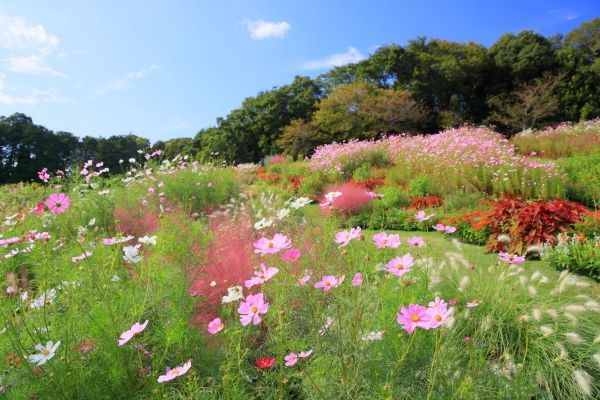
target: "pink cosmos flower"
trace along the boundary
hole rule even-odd
[[[213,186],[213,182],[208,182],[207,185],[207,187],[212,187]]]
[[[220,318],[216,318],[211,321],[210,321],[208,325],[208,329],[207,329],[210,334],[215,334],[223,330],[224,326]]]
[[[51,194],[45,203],[50,210],[52,214],[64,213],[68,208],[70,204],[70,198],[63,193],[54,193],[56,194]]]
[[[191,367],[191,359],[184,364],[169,370],[168,367],[165,375],[160,375],[158,378],[158,382],[160,383],[169,381],[183,375],[188,372]]]
[[[284,249],[291,247],[291,239],[284,235],[280,234],[275,234],[273,239],[268,239],[263,237],[254,243],[253,245],[255,248],[255,253],[260,253],[262,257],[266,254],[275,254]]]
[[[340,248],[348,245],[350,241],[359,237],[361,233],[361,228],[359,227],[355,227],[357,228],[351,228],[350,231],[345,230],[337,233],[334,240],[335,243],[340,244]]]
[[[414,264],[414,259],[410,253],[407,253],[401,257],[396,257],[394,258],[386,264],[387,267],[385,271],[394,275],[401,277],[406,273],[411,271]]]
[[[298,355],[295,353],[290,353],[284,357],[285,361],[286,361],[285,364],[287,367],[291,367],[295,365],[298,361]]]
[[[449,302],[450,305],[454,305],[457,304],[457,300],[453,298],[453,300],[452,298]]]
[[[47,168],[43,168],[42,170],[38,172],[38,175],[39,179],[45,183],[47,183],[50,177],[50,176],[47,171],[49,170]]]
[[[420,248],[424,246],[425,243],[424,242],[423,238],[418,236],[414,236],[407,239],[407,242],[409,246],[418,247]]]
[[[373,236],[373,241],[376,247],[380,248],[384,248],[389,247],[389,248],[396,249],[401,243],[399,235],[395,234],[388,234],[384,232],[381,232]]]
[[[367,193],[371,198],[376,199],[382,199],[384,195],[375,193],[376,192],[371,191],[367,191]]]
[[[352,286],[361,286],[363,281],[363,277],[361,273],[356,273],[353,278],[352,282]]]
[[[137,322],[132,325],[130,329],[122,333],[119,339],[118,344],[120,346],[122,346],[132,339],[135,336],[143,332],[148,324],[148,320],[147,320],[142,324],[138,322]]]
[[[40,215],[44,213],[45,211],[45,207],[44,202],[39,202],[36,207],[31,208],[30,211],[31,212],[37,215]]]
[[[324,292],[328,292],[331,288],[338,287],[344,280],[344,275],[342,275],[339,279],[334,276],[323,276],[321,281],[315,283],[314,287],[317,288],[322,288]]]
[[[282,258],[284,261],[293,262],[297,261],[300,258],[301,254],[300,250],[296,249],[297,248],[293,248],[287,250],[283,253]]]
[[[397,314],[397,323],[401,325],[406,330],[408,334],[412,334],[417,326],[418,327],[424,329],[429,329],[431,320],[426,307],[416,304],[410,304],[408,308],[402,307],[401,310],[401,314]]]
[[[430,318],[430,328],[434,329],[442,325],[445,321],[452,313],[453,309],[452,308],[448,310],[447,306],[443,299],[436,297],[434,301],[429,303],[429,308],[426,310]]]
[[[470,302],[465,303],[467,304],[465,305],[470,308],[476,307],[480,305],[480,301],[478,300],[474,300]]]
[[[117,243],[117,239],[114,237],[110,237],[112,238],[104,238],[102,239],[102,243],[107,246],[113,245]]]
[[[311,278],[311,276],[309,275],[305,275],[305,276],[297,280],[297,286],[302,286],[306,284]]]
[[[300,358],[304,358],[308,357],[313,353],[313,349],[311,349],[307,351],[303,351],[298,354],[299,359]]]
[[[271,267],[267,267],[264,263],[260,263],[260,270],[254,270],[254,276],[250,279],[245,281],[245,288],[251,288],[252,286],[259,285],[267,281],[272,277],[279,272],[278,268]]]
[[[247,326],[251,321],[254,325],[258,325],[262,320],[259,314],[264,314],[268,311],[269,303],[264,302],[264,298],[262,293],[259,293],[255,295],[248,295],[245,300],[245,301],[240,304],[238,311],[241,315],[240,320],[243,326]]]
[[[418,222],[423,222],[428,220],[434,216],[435,214],[426,215],[425,211],[421,211],[423,210],[419,211],[418,212],[414,217]]]
[[[498,256],[500,261],[510,264],[514,264],[517,265],[521,264],[525,262],[525,256],[519,256],[515,254],[511,255],[510,255],[506,252],[500,252]]]
[[[72,262],[75,263],[83,260],[91,256],[93,252],[89,251],[85,251],[84,253],[78,256],[73,256],[72,258]]]
[[[443,223],[439,223],[431,227],[434,229],[434,230],[446,233],[452,233],[456,231],[456,227],[444,225]]]

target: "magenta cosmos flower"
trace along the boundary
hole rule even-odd
[[[52,214],[64,213],[68,208],[70,204],[70,198],[63,193],[54,194],[51,194],[45,203],[50,210]]]
[[[278,268],[271,267],[267,267],[264,263],[261,263],[259,269],[254,271],[254,276],[250,279],[245,281],[245,288],[251,288],[252,286],[259,285],[267,281],[272,277],[279,272]]]
[[[521,264],[525,262],[525,256],[511,255],[506,252],[500,252],[498,256],[500,261],[510,264],[514,264],[516,265]]]
[[[356,273],[353,278],[352,282],[352,286],[361,286],[363,282],[363,277],[361,273]]]
[[[418,247],[423,247],[425,243],[424,242],[423,238],[418,236],[414,236],[407,239],[407,242],[409,246]]]
[[[119,339],[118,344],[120,346],[122,346],[132,339],[135,336],[143,332],[148,324],[148,320],[147,320],[142,324],[138,322],[137,322],[132,325],[130,329],[122,333]]]
[[[336,234],[334,241],[335,243],[340,244],[340,248],[348,245],[351,240],[359,238],[359,237],[361,233],[361,228],[359,227],[355,227],[357,228],[351,228],[350,231],[345,230],[337,233]]]
[[[262,320],[259,314],[265,314],[268,310],[269,304],[264,301],[263,293],[259,293],[255,295],[248,295],[245,300],[245,301],[240,304],[238,311],[241,315],[240,320],[243,326],[247,326],[251,321],[254,325],[258,325]]]
[[[387,267],[385,271],[394,275],[401,277],[406,273],[411,271],[414,264],[414,260],[411,254],[407,253],[401,257],[396,257],[394,258],[386,264]]]
[[[436,214],[432,214],[426,215],[427,214],[423,211],[419,211],[414,217],[415,217],[416,221],[421,222],[427,221],[428,220],[434,216]]]
[[[373,241],[376,247],[380,248],[384,248],[388,247],[394,249],[400,246],[401,242],[398,234],[392,234],[388,235],[384,231],[373,236]]]
[[[448,309],[447,305],[443,299],[436,297],[434,301],[429,303],[429,308],[426,310],[430,318],[430,328],[437,328],[442,325],[451,314],[453,309]]]
[[[397,315],[397,323],[401,325],[406,330],[408,334],[412,334],[416,327],[424,329],[429,329],[431,320],[426,307],[416,304],[410,304],[408,308],[402,307],[401,309],[401,313]]]
[[[262,257],[266,254],[275,254],[284,249],[291,247],[291,239],[284,235],[280,234],[275,234],[273,239],[268,239],[263,237],[257,241],[253,244],[255,253],[260,253]]]
[[[297,286],[302,286],[306,284],[311,278],[311,275],[305,275],[305,276],[297,280]]]
[[[184,364],[169,370],[168,367],[165,375],[160,375],[158,378],[158,382],[160,383],[169,381],[183,375],[188,372],[191,367],[191,359]]]
[[[294,248],[286,250],[283,254],[282,257],[283,261],[293,262],[297,261],[300,258],[301,254],[300,250],[295,248]]]
[[[467,302],[466,305],[469,308],[471,308],[479,306],[482,303],[478,300],[476,299],[469,302]]]
[[[343,282],[345,278],[344,274],[339,278],[334,277],[336,276],[323,276],[321,281],[317,282],[314,286],[316,288],[322,288],[324,292],[327,292],[332,288],[340,286]]]
[[[215,334],[223,330],[224,326],[220,318],[216,318],[211,321],[210,321],[208,325],[208,329],[207,329],[210,334]]]
[[[456,231],[456,227],[444,225],[443,223],[439,223],[431,227],[434,229],[434,230],[446,233],[452,233]]]

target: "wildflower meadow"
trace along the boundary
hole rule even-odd
[[[542,149],[531,155],[531,143],[519,135],[512,142],[486,128],[463,127],[428,136],[401,136],[372,141],[331,144],[318,148],[311,160],[296,162],[278,155],[264,166],[201,163],[188,157],[165,158],[161,151],[141,152],[124,161],[125,173],[110,174],[97,159],[64,171],[40,170],[37,182],[0,186],[2,301],[0,305],[0,398],[26,399],[592,399],[600,395],[600,222],[593,188],[588,188],[591,201],[583,204],[568,196],[568,158],[582,153],[544,158]],[[597,128],[597,121],[582,126],[551,128],[538,142],[573,128],[575,138]]]

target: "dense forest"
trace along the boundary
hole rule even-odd
[[[296,158],[309,155],[315,147],[324,143],[354,139],[376,138],[395,133],[428,133],[467,123],[493,125],[508,136],[522,130],[560,122],[600,117],[600,17],[564,35],[545,37],[532,31],[505,34],[489,48],[474,42],[461,43],[438,39],[416,38],[404,46],[393,44],[380,47],[366,59],[358,63],[337,67],[315,78],[297,76],[290,84],[264,91],[244,100],[240,108],[232,110],[226,117],[217,119],[216,126],[201,130],[192,138],[178,138],[154,143],[152,150],[161,149],[168,158],[181,153],[192,155],[202,160],[226,160],[230,162],[256,162],[271,154],[284,153]],[[114,135],[104,139],[86,136],[81,139],[69,132],[54,132],[36,124],[23,113],[0,118],[0,183],[34,179],[41,168],[64,169],[88,159],[100,160],[112,171],[120,171],[123,161],[150,145],[149,140],[133,135]]]

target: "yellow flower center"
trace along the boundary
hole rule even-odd
[[[412,319],[413,322],[418,322],[420,319],[421,318],[417,315],[412,315],[411,319]]]
[[[170,371],[170,374],[173,375],[179,375],[180,371],[179,373],[179,369],[174,369]]]
[[[404,268],[403,264],[398,264],[397,266],[397,270],[403,270]]]
[[[48,356],[50,354],[50,350],[46,349],[45,348],[42,352],[42,353],[44,356]]]
[[[328,281],[326,281],[325,284],[325,286],[329,286],[332,284]]]
[[[387,244],[388,242],[387,238],[386,240],[385,238],[382,242],[383,244]]]
[[[258,307],[254,306],[251,307],[251,312],[253,313],[257,313],[258,309]]]
[[[438,323],[439,322],[442,320],[442,317],[438,314],[435,315],[435,319]]]
[[[268,244],[268,248],[273,248],[274,246],[272,242],[269,242]]]

